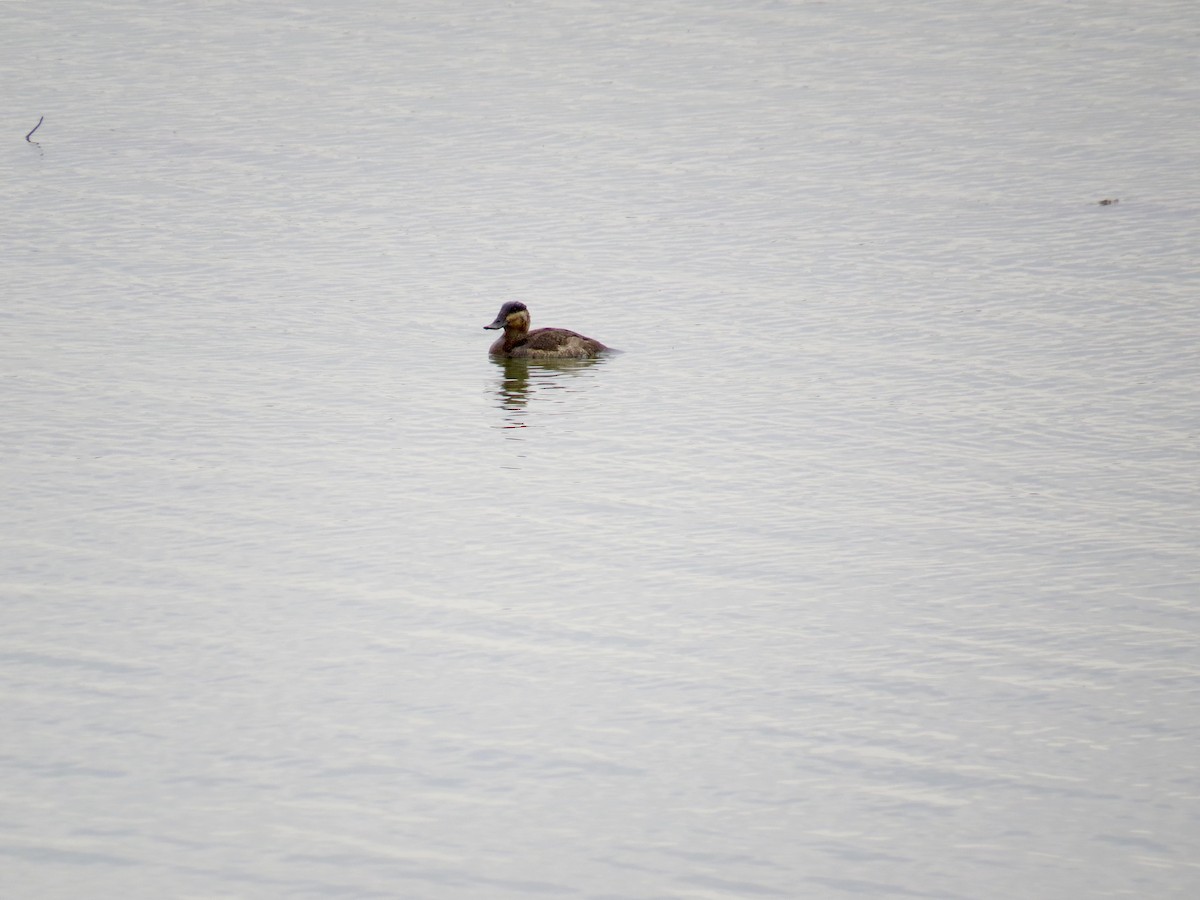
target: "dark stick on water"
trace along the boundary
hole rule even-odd
[[[25,141],[33,143],[30,139],[34,132],[36,132],[43,122],[44,120],[44,116],[39,118],[39,121],[29,133],[25,137]]]

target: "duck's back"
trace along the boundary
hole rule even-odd
[[[532,331],[517,345],[510,350],[508,355],[515,357],[538,358],[591,358],[608,348],[600,342],[566,329],[554,328],[541,328]]]

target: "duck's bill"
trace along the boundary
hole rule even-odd
[[[486,330],[495,330],[504,329],[506,322],[502,319],[498,319],[490,324],[482,327]]]

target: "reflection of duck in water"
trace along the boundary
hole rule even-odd
[[[597,357],[578,359],[530,359],[493,356],[492,361],[502,375],[495,389],[497,405],[504,413],[504,429],[527,428],[530,422],[527,417],[531,411],[530,405],[560,397],[555,409],[558,415],[568,415],[571,406],[563,404],[564,394],[581,393],[587,389],[590,379],[583,377],[588,370],[606,363],[608,354],[602,354]]]
[[[594,357],[610,348],[595,340],[565,329],[553,328],[541,328],[530,332],[530,316],[526,305],[518,301],[509,301],[502,306],[495,320],[484,328],[488,330],[504,329],[504,334],[492,344],[489,352],[495,356],[511,358],[538,359],[581,359]]]
[[[496,392],[500,408],[504,410],[510,423],[504,427],[526,427],[521,420],[530,398],[531,388],[529,382],[529,363],[525,360],[515,360],[507,358],[495,358],[496,365],[503,367],[503,376]]]

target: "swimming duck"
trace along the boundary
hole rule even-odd
[[[553,328],[541,328],[530,332],[530,315],[525,304],[517,300],[504,303],[492,324],[484,326],[485,330],[495,330],[504,329],[504,334],[492,344],[489,352],[496,356],[511,358],[550,359],[591,358],[609,348],[595,340],[565,329]]]

